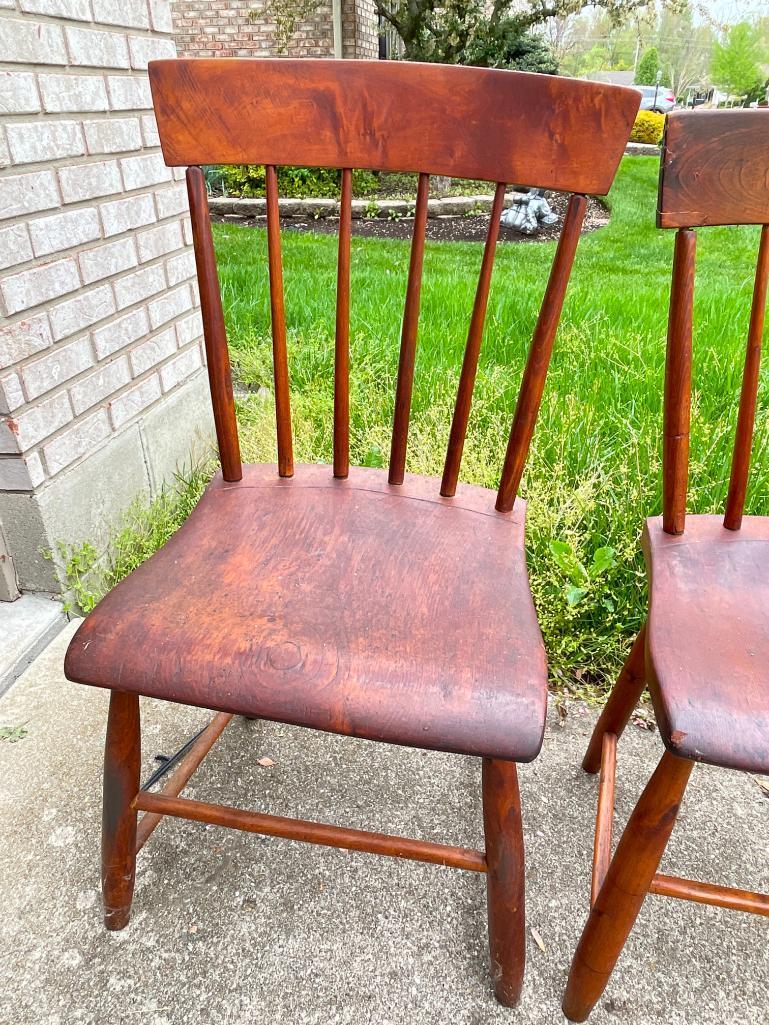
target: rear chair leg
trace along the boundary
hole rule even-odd
[[[138,695],[111,691],[104,758],[102,841],[102,886],[105,925],[108,930],[120,930],[129,923],[135,876],[137,811],[130,807],[140,788],[140,723]]]
[[[489,944],[495,994],[498,1001],[505,1006],[512,1007],[518,1003],[522,989],[525,961],[525,899],[524,852],[519,790],[515,762],[484,758],[482,769],[483,808],[487,866],[487,893]]]
[[[606,733],[614,733],[619,740],[645,688],[645,642],[646,626],[639,633],[593,732],[582,766],[585,771],[594,774],[600,769],[603,738]]]
[[[576,1023],[585,1021],[603,992],[643,903],[672,831],[693,764],[666,751],[639,800],[627,824],[580,939],[573,961],[562,1006],[565,1016]]]

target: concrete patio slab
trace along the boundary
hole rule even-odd
[[[180,821],[164,821],[140,856],[133,920],[124,932],[109,935],[101,927],[99,880],[100,764],[107,695],[64,682],[60,665],[73,626],[67,628],[0,701],[0,725],[25,725],[26,737],[14,743],[0,742],[0,1022],[12,1025],[239,1023],[376,1023],[380,1025],[546,1025],[564,1022],[559,1005],[571,953],[586,916],[596,781],[578,768],[595,713],[573,704],[565,720],[552,716],[541,759],[521,771],[528,864],[528,921],[542,939],[544,950],[529,935],[527,975],[522,1003],[515,1012],[499,1008],[491,996],[486,956],[484,879],[479,875],[258,837]],[[482,842],[478,761],[395,748],[236,719],[188,787],[188,796],[473,846]],[[766,1022],[769,991],[769,923],[763,919],[651,896],[592,1023],[596,1025],[750,1025]],[[688,876],[769,891],[769,801],[751,776],[700,767],[695,772],[663,869]],[[661,752],[656,735],[631,726],[619,749],[618,821],[623,822]],[[207,717],[203,711],[144,703],[146,771],[157,752],[172,753]]]
[[[45,648],[50,641],[67,625],[67,618],[63,611],[62,603],[49,596],[38,594],[23,594],[14,601],[0,603],[0,696]]]

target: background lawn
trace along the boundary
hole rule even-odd
[[[529,502],[528,547],[532,583],[555,681],[583,691],[611,680],[643,618],[646,592],[638,541],[643,517],[660,512],[661,402],[673,232],[654,228],[658,160],[626,157],[611,194],[611,225],[581,240],[523,489]],[[759,231],[728,228],[699,233],[694,386],[691,509],[717,512],[725,497]],[[554,250],[554,244],[499,246],[462,478],[491,487],[496,485],[527,348]],[[352,337],[351,454],[353,462],[379,466],[387,459],[409,243],[352,239]],[[412,472],[440,475],[481,250],[478,244],[427,243],[408,465]],[[297,460],[330,462],[336,239],[284,232],[283,245]],[[241,389],[272,388],[265,233],[226,225],[215,228],[224,302],[234,364]],[[262,391],[239,399],[244,459],[274,459],[272,399]],[[769,457],[766,449],[767,389],[763,377],[749,511],[769,514]],[[613,547],[615,563],[586,585],[551,549],[552,542],[564,542],[589,567],[598,548]],[[588,592],[574,605],[576,586]]]
[[[654,228],[658,159],[625,158],[610,197],[612,216],[609,226],[581,240],[522,491],[529,502],[527,542],[531,579],[555,683],[587,695],[610,684],[644,615],[646,592],[639,538],[643,517],[660,512],[661,409],[667,309],[674,232]],[[689,508],[700,512],[719,511],[725,498],[758,241],[758,229],[719,228],[700,232],[696,305],[692,466]],[[499,246],[461,479],[496,486],[526,353],[554,250],[554,243]],[[353,463],[382,466],[387,459],[409,247],[408,242],[352,239],[351,456]],[[478,244],[427,243],[407,470],[440,476],[482,246]],[[284,231],[283,248],[296,461],[331,461],[332,397],[336,238]],[[214,226],[225,310],[239,395],[238,406],[244,460],[275,459],[265,232],[231,225]],[[187,513],[204,480],[197,473],[179,499],[165,499],[121,534],[111,584],[162,542]],[[769,514],[769,457],[766,446],[767,382],[762,376],[749,512]],[[572,555],[590,570],[585,580]]]

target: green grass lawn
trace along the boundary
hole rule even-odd
[[[643,517],[660,512],[661,403],[673,233],[654,228],[658,160],[626,157],[611,194],[612,217],[609,226],[581,240],[522,491],[529,502],[527,544],[532,584],[555,683],[586,694],[610,684],[644,615],[646,592],[639,538]],[[699,234],[690,509],[717,512],[725,496],[758,239],[757,229],[712,229]],[[492,487],[496,486],[526,353],[554,250],[552,243],[499,246],[461,479]],[[352,239],[351,448],[354,463],[381,466],[388,452],[409,246],[405,242]],[[479,244],[427,243],[408,463],[412,472],[440,475],[481,252]],[[330,462],[336,248],[334,237],[284,232],[283,243],[296,459]],[[243,454],[249,461],[274,459],[273,408],[263,391],[272,385],[265,233],[225,224],[214,230],[233,360],[240,387],[252,390],[239,404]],[[762,378],[750,512],[769,514],[769,457],[766,446],[767,386]],[[150,536],[139,545],[142,556],[173,529],[174,516],[164,506]],[[131,540],[123,533],[122,566],[131,568]],[[574,561],[588,566],[587,580]]]
[[[610,682],[644,616],[646,589],[638,541],[643,517],[660,511],[661,402],[673,232],[654,228],[657,168],[656,158],[625,158],[610,197],[612,216],[609,226],[581,240],[523,488],[529,502],[528,549],[532,583],[555,681],[583,691]],[[725,496],[758,239],[757,229],[713,229],[700,233],[697,283],[691,509],[717,512]],[[462,478],[491,488],[496,485],[527,348],[554,250],[554,244],[499,246]],[[380,466],[388,453],[401,318],[409,251],[405,242],[352,239],[351,447],[353,462]],[[440,475],[481,252],[478,244],[427,243],[408,465],[412,472]],[[330,462],[336,239],[286,232],[283,245],[297,460]],[[228,225],[215,229],[225,310],[236,374],[243,386],[271,388],[271,375],[265,233]],[[255,394],[239,403],[245,459],[273,459],[272,403]],[[766,449],[767,389],[763,379],[749,511],[769,514],[769,457]],[[612,547],[614,562],[586,583],[578,569],[569,570],[569,549],[590,569],[596,550]]]

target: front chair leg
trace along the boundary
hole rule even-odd
[[[631,651],[613,688],[594,730],[582,764],[583,769],[589,773],[597,773],[600,767],[603,742],[603,738],[606,733],[613,733],[619,738],[622,734],[645,688],[645,641],[646,629],[644,625],[639,633],[632,647]]]
[[[666,751],[631,815],[580,939],[572,964],[563,1003],[564,1014],[573,1022],[584,1022],[603,992],[643,903],[672,831],[693,764]]]
[[[131,807],[140,787],[140,720],[138,695],[111,691],[104,756],[102,839],[102,886],[105,925],[108,930],[118,930],[127,926],[130,916],[135,876],[137,811]]]
[[[525,963],[525,868],[520,799],[515,762],[484,758],[482,772],[483,809],[487,867],[487,895],[489,944],[495,994],[498,1001],[505,1006],[512,1007],[518,1003],[522,988]]]

